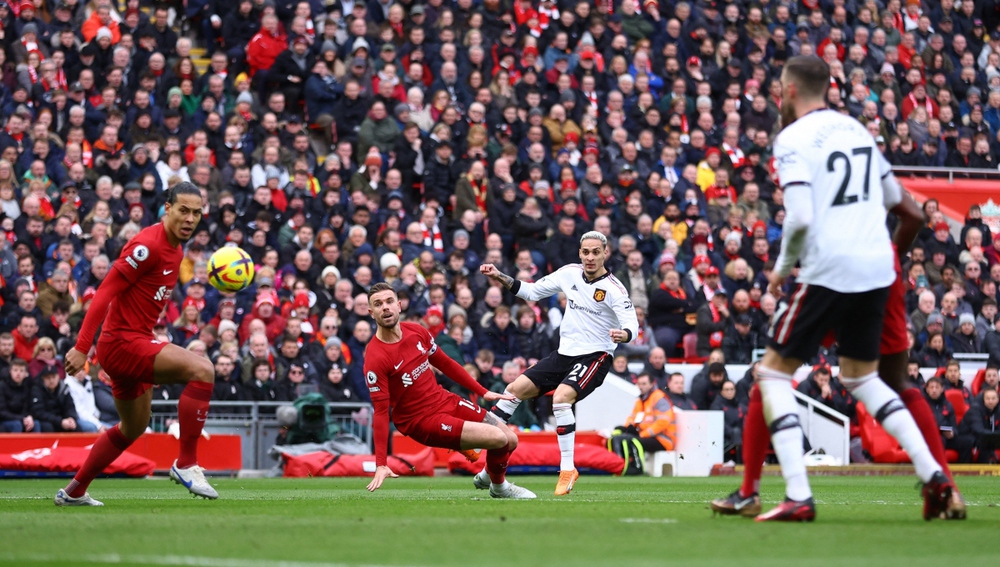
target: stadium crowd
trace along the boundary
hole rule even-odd
[[[554,347],[564,301],[518,302],[478,272],[487,261],[521,279],[534,280],[575,261],[581,233],[598,229],[613,243],[609,268],[627,286],[642,326],[639,336],[619,350],[614,372],[628,376],[628,362],[641,360],[677,408],[724,408],[735,440],[749,381],[727,388],[723,363],[747,363],[763,342],[776,302],[764,290],[782,235],[783,197],[768,168],[781,105],[780,69],[789,56],[816,53],[832,66],[829,106],[863,121],[893,164],[995,169],[1000,155],[1000,2],[906,0],[701,1],[397,0],[192,0],[154,5],[143,0],[0,0],[0,288],[0,425],[5,430],[96,430],[116,419],[108,385],[98,378],[64,376],[59,357],[71,347],[88,305],[126,241],[159,218],[168,188],[188,180],[204,190],[204,221],[186,247],[180,278],[155,334],[211,358],[217,370],[216,400],[292,400],[303,384],[313,384],[331,401],[368,400],[360,359],[373,330],[364,291],[383,280],[397,288],[407,317],[428,326],[441,347],[495,392]],[[973,207],[957,240],[933,201],[926,202],[927,227],[905,267],[915,365],[947,368],[953,352],[989,352],[991,367],[1000,366],[1000,327],[996,327],[1000,245]],[[233,296],[210,287],[206,260],[227,243],[242,246],[258,264],[255,285]],[[851,404],[822,365],[836,363],[835,347],[816,360],[819,370],[799,388],[837,408]],[[711,360],[689,394],[662,366],[687,350]],[[543,402],[522,405],[512,423],[536,427],[549,417]],[[996,401],[982,405],[982,421],[997,424]],[[964,389],[948,371],[940,387]],[[179,391],[158,386],[157,398],[174,399]],[[202,48],[209,63],[203,71],[195,60]]]

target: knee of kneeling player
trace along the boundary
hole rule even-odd
[[[507,448],[511,451],[515,450],[518,445],[518,438],[516,434],[508,428],[505,432],[507,440]]]
[[[487,440],[485,449],[500,449],[506,447],[509,442],[506,432],[498,428],[494,428]]]

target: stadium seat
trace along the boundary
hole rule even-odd
[[[952,405],[954,407],[955,413],[956,423],[961,423],[962,419],[969,408],[967,403],[963,396],[962,391],[954,389],[945,390],[945,395],[947,399]]]
[[[889,435],[876,421],[872,415],[866,410],[863,403],[858,402],[857,407],[857,415],[863,447],[872,457],[876,463],[910,463],[909,457],[894,438]]]
[[[683,343],[684,357],[685,359],[698,357],[697,348],[697,333],[689,333],[683,336]]]
[[[981,390],[984,383],[985,375],[985,368],[978,370],[970,386],[970,390],[973,396],[978,396]]]

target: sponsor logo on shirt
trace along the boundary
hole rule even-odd
[[[579,304],[572,299],[568,299],[568,304],[571,309],[576,309],[592,315],[599,316],[604,315],[598,311]]]
[[[157,291],[154,297],[154,301],[161,301],[165,299],[171,295],[172,289],[165,286],[161,286]]]

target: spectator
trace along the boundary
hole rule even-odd
[[[667,358],[664,349],[658,347],[650,350],[648,357],[643,369],[643,373],[649,374],[657,383],[659,388],[665,387],[668,378],[665,366],[667,362]]]
[[[46,367],[35,376],[32,394],[32,406],[31,413],[36,419],[40,425],[42,433],[81,431],[78,415],[76,411],[74,401],[68,386],[60,378],[60,371],[54,367]]]
[[[675,418],[672,405],[664,392],[658,388],[654,379],[647,374],[643,373],[637,377],[636,385],[639,389],[639,396],[631,413],[625,422],[625,426],[617,429],[623,435],[637,437],[645,452],[651,453],[663,450],[669,451],[673,450],[676,444],[676,429]]]
[[[41,432],[41,424],[35,420],[32,414],[32,388],[28,376],[27,363],[21,359],[15,359],[10,363],[9,375],[0,379],[0,432],[10,433],[31,432]]]
[[[931,377],[927,382],[924,388],[924,395],[934,414],[940,431],[944,447],[955,451],[959,453],[959,462],[971,462],[971,450],[975,441],[969,436],[960,434],[956,420],[955,411],[952,405],[944,395],[943,379],[936,377]]]
[[[725,365],[720,362],[713,362],[708,365],[707,374],[696,376],[691,385],[691,400],[697,408],[706,409],[710,409],[712,404],[721,391],[723,384],[727,379]],[[735,388],[733,393],[735,397]]]
[[[663,277],[662,283],[651,292],[649,300],[649,320],[654,329],[657,344],[666,351],[673,353],[684,335],[692,331],[694,327],[692,323],[696,318],[694,300],[688,297],[686,292],[680,285],[680,275],[675,270],[669,270]]]
[[[101,423],[101,412],[97,407],[93,383],[92,379],[84,371],[75,376],[67,376],[64,381],[72,398],[77,417],[77,430],[90,433],[95,432],[103,432],[106,427],[114,425],[113,423],[108,425]]]
[[[732,319],[732,326],[725,332],[722,342],[722,349],[727,361],[733,364],[749,364],[753,358],[753,351],[760,347],[759,338],[748,314],[744,313],[735,315]]]
[[[961,435],[971,437],[977,450],[977,463],[992,464],[997,462],[996,450],[997,446],[995,435],[1000,429],[1000,411],[998,407],[1000,400],[996,388],[991,387],[984,390],[982,404],[974,404],[964,416],[959,429]],[[986,439],[988,434],[993,435],[993,439]]]
[[[953,352],[958,353],[979,353],[983,351],[981,342],[976,332],[975,319],[972,314],[964,313],[959,316],[959,323],[958,327],[952,335],[952,340]]]
[[[37,334],[39,329],[38,322],[38,317],[32,314],[26,314],[20,318],[20,321],[11,334],[14,340],[14,356],[26,360],[33,360],[35,353],[35,348],[38,344],[39,338]]]
[[[960,363],[953,359],[948,361],[946,366],[943,385],[945,390],[956,390],[962,393],[962,396],[968,405],[971,401],[971,391],[965,386],[964,382],[961,378],[961,368]]]
[[[674,408],[689,411],[699,409],[692,400],[689,395],[684,392],[685,384],[685,379],[683,375],[679,373],[674,373],[669,376],[666,393]]]
[[[736,388],[732,381],[726,380],[721,383],[718,397],[713,400],[709,409],[716,411],[722,411],[724,415],[724,458],[738,462],[742,460],[742,450],[741,452],[743,419],[746,413],[747,407],[736,398]]]
[[[31,361],[28,366],[29,374],[36,374],[47,368],[53,368],[59,373],[60,379],[65,378],[65,373],[62,362],[57,359],[57,355],[55,343],[50,339],[46,337],[41,337],[37,341]]]
[[[946,348],[943,335],[939,332],[931,333],[925,345],[919,353],[920,362],[922,367],[941,368],[945,367],[951,359],[952,353]]]
[[[333,364],[326,373],[325,380],[321,381],[319,387],[320,392],[328,402],[355,402],[356,398],[349,384],[346,383],[344,369],[338,364]]]
[[[850,395],[833,380],[830,368],[826,366],[818,366],[796,388],[799,392],[826,406],[843,414],[850,416],[854,414]]]
[[[724,289],[717,289],[713,295],[712,299],[699,307],[696,313],[697,351],[698,356],[708,356],[712,349],[720,348],[723,343],[724,332],[728,323],[730,313],[728,308],[727,295]]]

